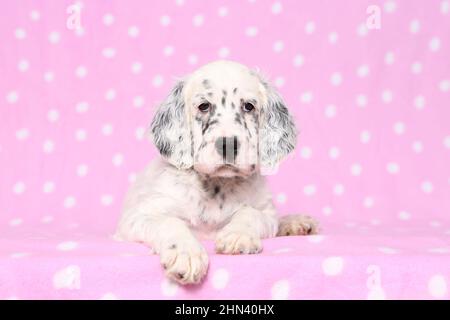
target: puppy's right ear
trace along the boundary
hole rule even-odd
[[[186,169],[192,167],[193,161],[191,141],[192,141],[190,126],[187,117],[185,104],[183,96],[184,81],[179,81],[174,87],[164,102],[160,104],[154,116],[150,126],[151,135],[153,142],[162,156],[179,169]]]

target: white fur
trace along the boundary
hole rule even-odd
[[[219,61],[204,66],[178,83],[167,99],[159,107],[152,122],[151,128],[153,140],[163,157],[152,162],[137,179],[126,197],[123,214],[119,224],[116,237],[125,240],[142,242],[152,247],[155,252],[160,254],[160,259],[168,277],[183,284],[199,283],[206,273],[208,266],[208,257],[198,238],[215,239],[217,253],[228,254],[246,254],[257,253],[262,250],[261,239],[282,235],[311,234],[317,231],[317,223],[308,216],[290,216],[281,220],[277,218],[271,195],[266,187],[264,176],[259,173],[264,166],[273,167],[295,147],[296,131],[292,119],[278,93],[254,72],[239,64],[228,61]],[[226,164],[213,145],[218,137],[236,135],[240,141],[240,147],[234,161]],[[200,112],[198,106],[206,101],[211,104],[211,112]],[[255,108],[252,112],[243,112],[242,105],[249,100]],[[215,119],[213,127],[205,125]],[[240,121],[236,120],[238,112]]]

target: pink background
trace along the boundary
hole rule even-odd
[[[72,1],[9,1],[2,4],[0,43],[0,298],[368,298],[368,268],[372,263],[381,268],[383,294],[375,297],[398,298],[448,298],[447,284],[450,279],[450,6],[449,0],[379,1],[193,1],[82,1],[81,31],[68,30],[66,9]],[[140,245],[115,243],[108,239],[114,230],[126,190],[136,173],[158,154],[143,135],[155,106],[164,98],[176,78],[185,75],[204,63],[221,58],[231,59],[262,70],[279,89],[301,129],[297,151],[282,164],[277,175],[269,178],[280,213],[307,212],[321,220],[324,236],[267,240],[265,254],[255,257],[226,257],[212,255],[210,273],[203,287],[190,290],[165,283],[156,258]],[[365,29],[366,9],[372,3],[381,7],[381,30]],[[72,275],[63,285],[54,278],[61,269]],[[268,275],[263,272],[272,264],[275,271]],[[255,274],[254,258],[262,268]],[[286,261],[280,267],[278,258],[280,253]]]

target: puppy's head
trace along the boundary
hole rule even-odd
[[[273,170],[281,160],[285,156],[294,149],[296,142],[296,130],[292,119],[282,99],[272,86],[267,83],[255,72],[240,64],[229,61],[217,61],[204,66],[176,84],[167,98],[158,108],[150,127],[154,143],[163,157],[180,169],[194,168],[198,172],[211,176],[231,177],[236,176],[249,176],[260,170]]]

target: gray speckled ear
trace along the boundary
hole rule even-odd
[[[261,167],[267,170],[274,170],[280,161],[295,148],[297,139],[297,131],[292,117],[289,113],[287,108],[283,100],[277,91],[268,83],[261,79],[262,84],[265,89],[267,98],[267,102],[262,108],[262,114],[260,126],[260,133],[259,142]]]
[[[184,99],[182,94],[184,85],[184,81],[179,81],[174,87],[164,102],[160,104],[154,116],[150,126],[150,132],[153,142],[162,156],[179,169],[185,169],[190,168],[193,164],[192,147],[191,143],[192,139],[191,135],[190,126],[186,115]]]

